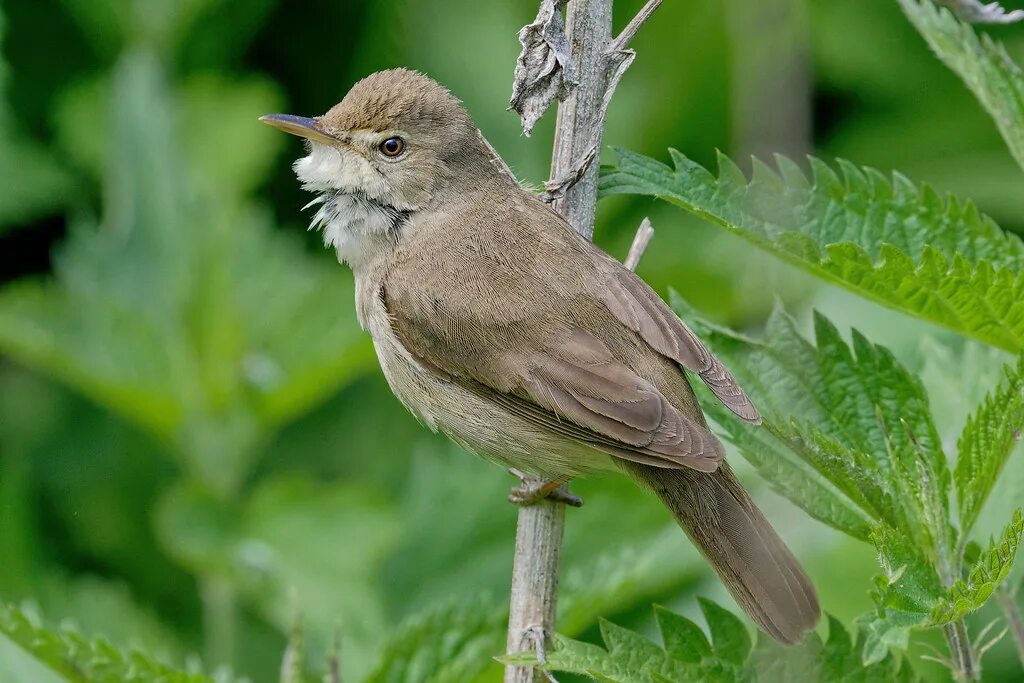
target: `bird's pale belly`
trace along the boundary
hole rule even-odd
[[[365,324],[372,337],[381,368],[393,392],[412,414],[433,431],[440,431],[464,448],[499,464],[550,479],[573,476],[598,470],[615,470],[611,456],[582,443],[557,435],[510,412],[501,406],[435,374],[421,365],[407,351],[393,332],[382,305],[375,303],[366,314]]]

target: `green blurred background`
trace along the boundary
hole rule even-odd
[[[516,512],[504,499],[512,478],[419,428],[390,394],[354,318],[351,276],[306,228],[305,197],[289,169],[302,144],[256,123],[263,113],[321,114],[370,71],[400,65],[426,71],[461,97],[488,138],[525,182],[546,179],[553,116],[525,139],[507,106],[519,27],[533,19],[536,2],[453,0],[0,0],[0,599],[21,603],[48,621],[159,653],[171,662],[226,665],[257,682],[276,680],[289,629],[301,612],[310,671],[321,670],[332,632],[339,630],[345,682],[386,674],[388,646],[408,618],[440,609],[469,610],[478,620],[464,643],[478,660],[500,652]],[[1005,228],[1024,232],[1022,178],[988,118],[959,82],[934,59],[891,0],[670,0],[634,40],[639,55],[612,104],[605,141],[665,159],[670,145],[709,165],[717,148],[732,154],[844,157],[973,198]],[[650,215],[658,233],[639,270],[662,293],[673,286],[714,320],[755,330],[779,296],[797,313],[818,306],[845,329],[854,324],[923,374],[948,443],[954,442],[969,406],[990,387],[1003,356],[815,283],[732,237],[651,199],[617,197],[600,204],[596,240],[621,258],[642,216]],[[640,629],[649,627],[651,601],[696,615],[695,594],[729,600],[661,507],[622,479],[606,477],[573,485],[588,503],[568,515],[560,630],[593,638],[598,614]],[[867,593],[876,564],[869,549],[815,523],[757,482],[736,458],[741,474],[816,579],[825,609],[848,624],[872,606]],[[1024,466],[1014,457],[988,514],[996,525],[1024,493]],[[985,660],[988,680],[1021,680],[1021,666],[1005,641]],[[0,681],[43,680],[0,636]],[[910,649],[914,667],[938,681],[945,670],[919,658],[941,640],[925,634]],[[991,29],[1024,62],[1024,27]],[[615,25],[622,27],[642,2],[618,0]],[[427,680],[422,663],[393,680]],[[492,664],[471,676],[496,681],[500,667]],[[976,628],[997,615],[985,611],[972,622]]]

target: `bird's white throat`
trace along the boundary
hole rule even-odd
[[[304,189],[318,194],[305,208],[320,205],[310,222],[309,229],[321,229],[325,246],[334,248],[339,260],[357,268],[373,257],[388,243],[396,239],[398,230],[408,215],[408,209],[394,195],[383,176],[364,158],[356,153],[312,142],[310,154],[295,161],[293,168]]]

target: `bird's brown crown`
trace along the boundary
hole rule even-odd
[[[325,130],[338,132],[362,129],[379,130],[405,129],[410,130],[448,128],[452,126],[473,126],[471,119],[460,101],[444,87],[432,79],[418,72],[402,68],[398,68],[373,73],[355,84],[343,99],[318,120]]]

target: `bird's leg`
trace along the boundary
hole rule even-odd
[[[564,486],[570,481],[570,477],[544,481],[533,479],[517,469],[510,468],[509,472],[521,480],[522,484],[513,488],[508,497],[509,501],[520,506],[530,506],[544,499],[565,503],[573,507],[581,507],[583,502],[580,497],[570,493]]]

